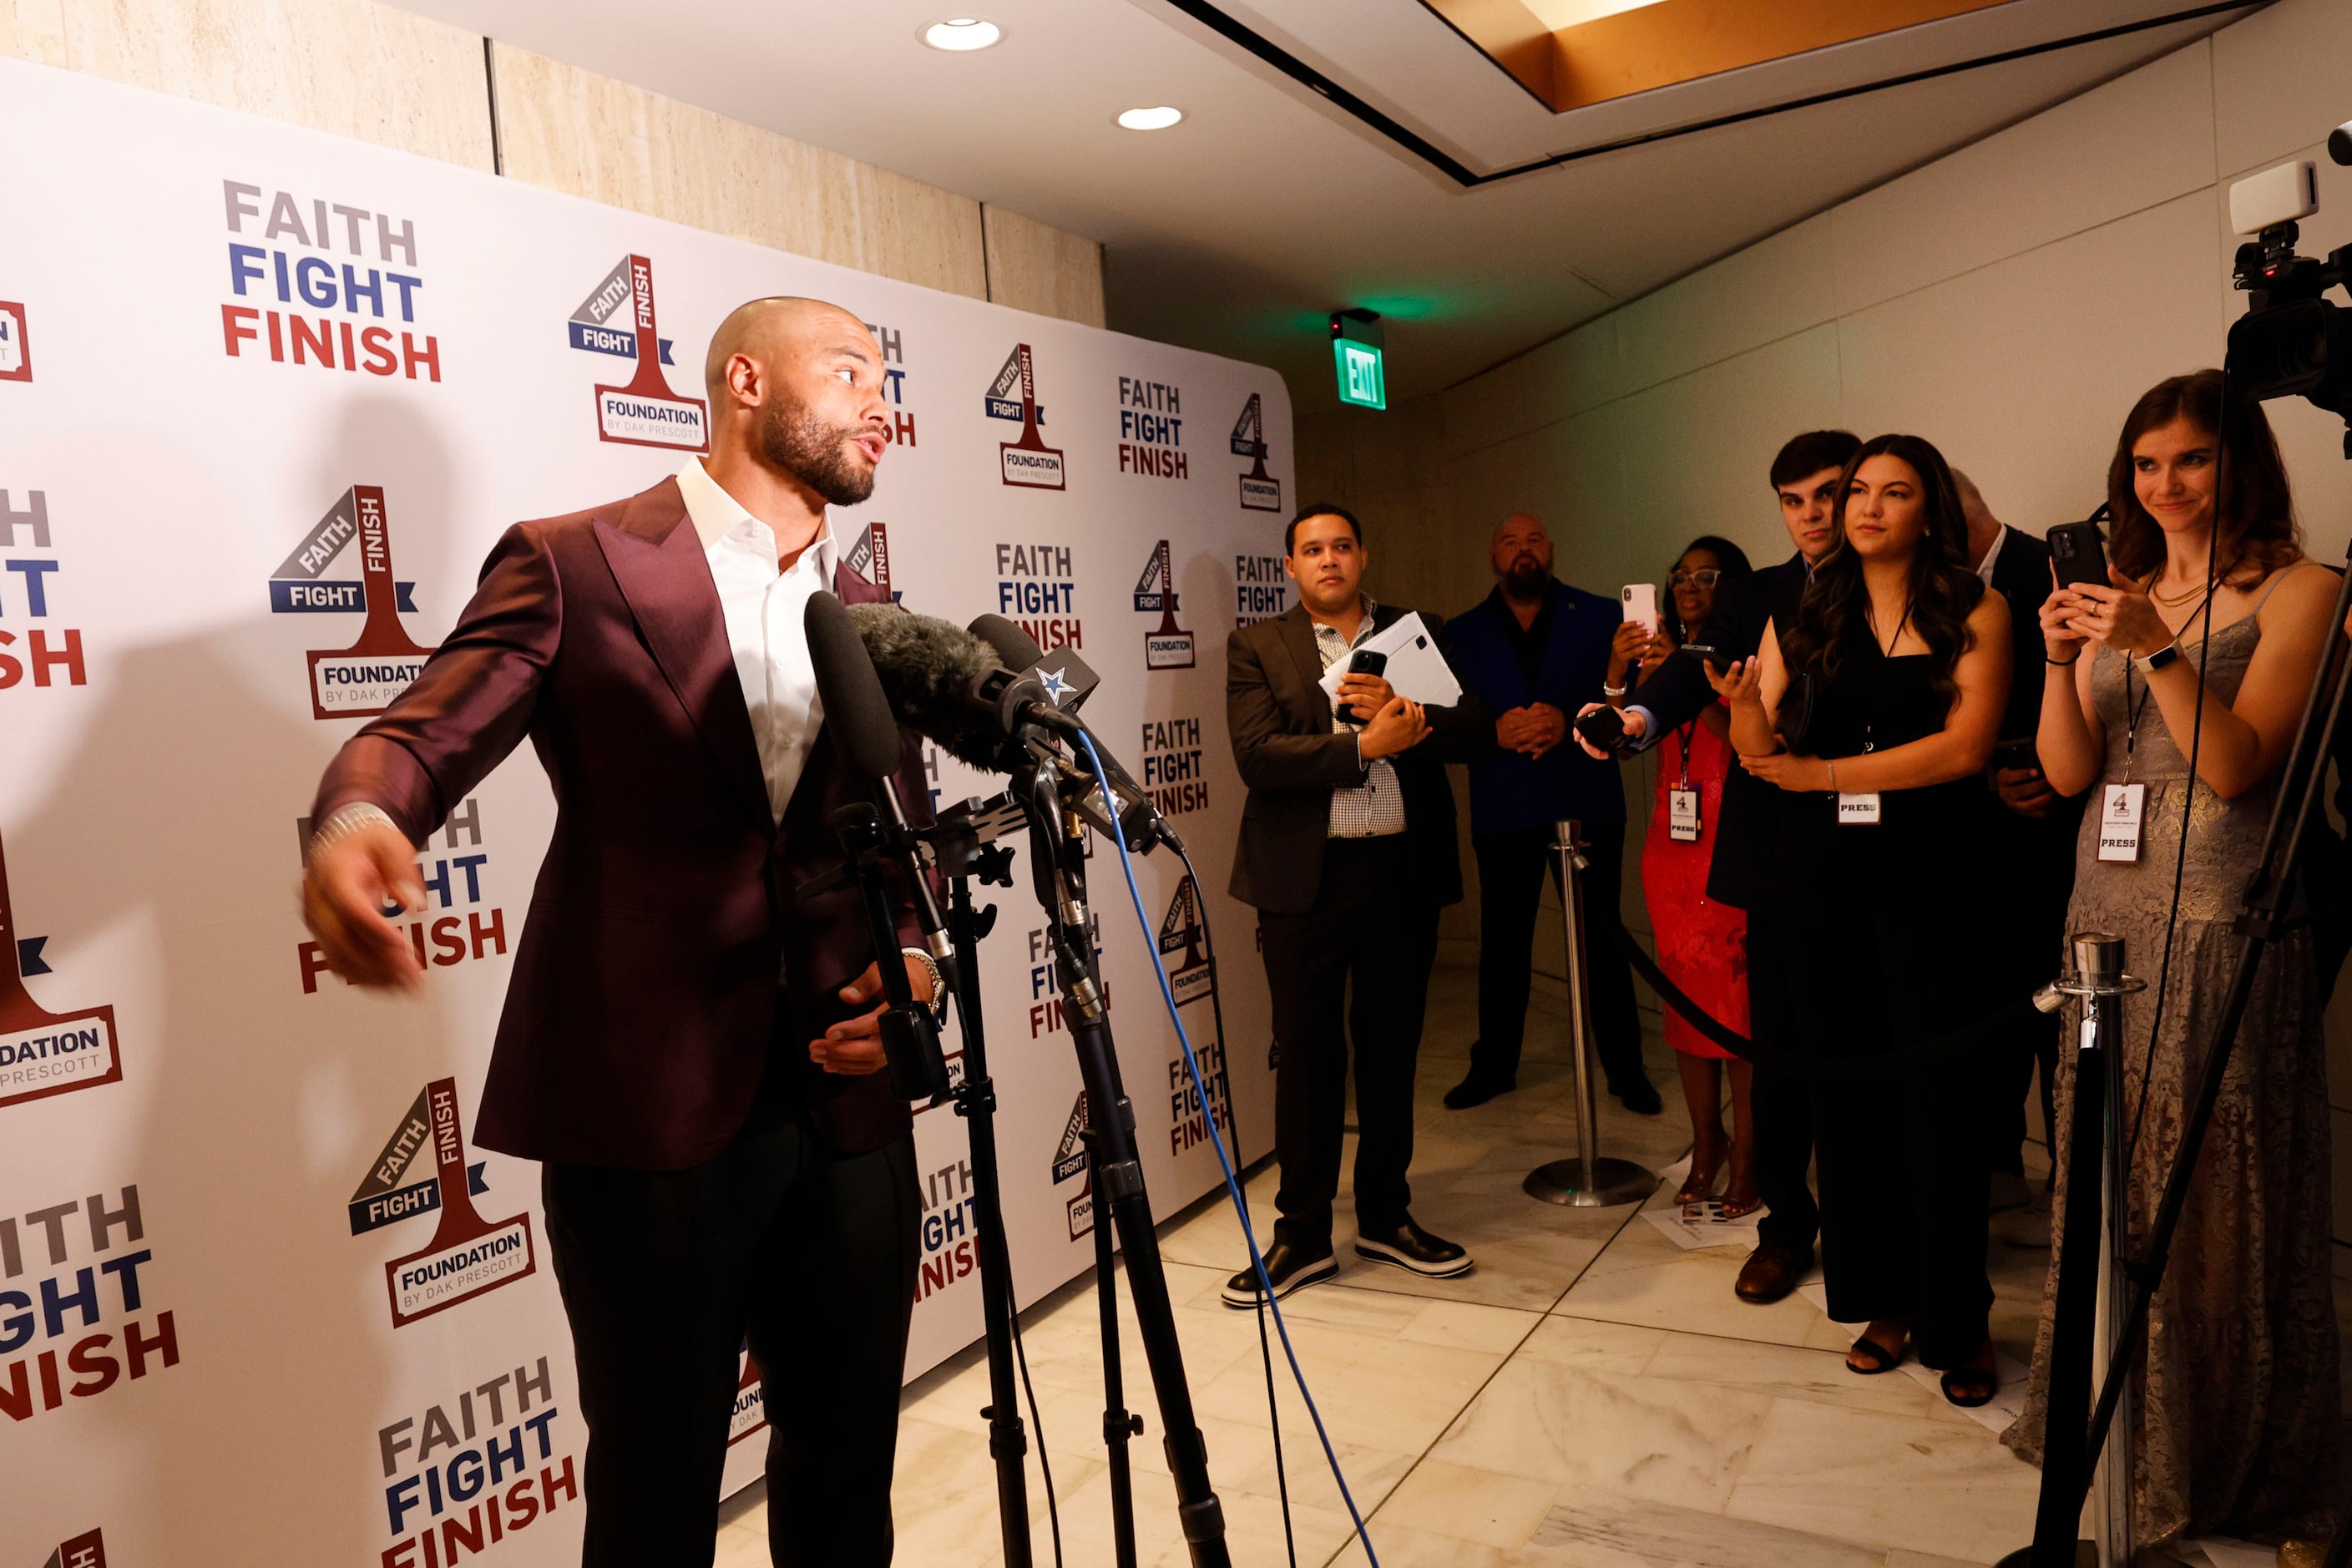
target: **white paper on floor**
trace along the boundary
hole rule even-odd
[[[2005,1430],[2022,1415],[2029,1368],[2006,1352],[1996,1351],[1996,1369],[2000,1384],[1990,1404],[1960,1412],[1997,1434]],[[1940,1373],[1921,1364],[1914,1354],[1908,1351],[1898,1370],[1942,1397]],[[1828,1316],[1825,1282],[1817,1272],[1800,1286],[1798,1293]],[[1841,1324],[1858,1334],[1866,1323]],[[2227,1568],[2237,1568],[2234,1559]]]
[[[1719,1202],[1712,1199],[1700,1203],[1643,1209],[1642,1216],[1684,1249],[1734,1247],[1753,1250],[1759,1244],[1758,1224],[1769,1210],[1760,1208],[1732,1220],[1721,1216]],[[1692,1158],[1688,1155],[1660,1173],[1662,1191],[1677,1191],[1689,1173]]]
[[[2276,1549],[2224,1538],[2205,1538],[2185,1542],[2180,1544],[2190,1552],[2202,1552],[2204,1560],[2214,1568],[2273,1568],[2278,1560]]]

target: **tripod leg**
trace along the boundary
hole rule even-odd
[[[1172,1307],[1133,1136],[1133,1110],[1123,1094],[1109,1032],[1102,1020],[1071,1017],[1072,1029],[1087,1089],[1096,1140],[1097,1227],[1101,1237],[1106,1206],[1117,1223],[1130,1291],[1162,1420],[1163,1444],[1179,1500],[1179,1515],[1194,1568],[1230,1568],[1222,1510],[1209,1479],[1203,1438],[1198,1429],[1173,1320]]]
[[[1137,1553],[1129,1442],[1142,1430],[1142,1421],[1125,1407],[1113,1242],[1103,1202],[1103,1166],[1099,1146],[1091,1131],[1087,1136],[1090,1163],[1089,1179],[1095,1197],[1093,1228],[1105,1392],[1103,1434],[1107,1447],[1117,1568],[1136,1568]]]

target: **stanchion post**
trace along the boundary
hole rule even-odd
[[[2114,1124],[2120,1096],[2121,995],[2142,985],[2125,973],[2124,940],[2100,932],[2077,932],[2071,941],[2074,967],[2037,998],[2037,1004],[2054,1009],[2062,994],[2083,999],[2066,1142],[2066,1194],[2061,1230],[2042,1448],[2042,1475],[2032,1544],[2003,1557],[1997,1568],[2076,1568],[2088,1543],[2080,1542],[2092,1390],[2114,1350],[2121,1314],[2108,1312],[2111,1288],[2122,1283],[2110,1249],[2106,1211],[2121,1202]],[[2120,1465],[2101,1463],[2102,1497],[2094,1513],[2096,1539],[2092,1561],[2104,1568],[2126,1568],[2130,1561],[2128,1450]]]
[[[1598,1152],[1596,1082],[1598,1076],[1590,1005],[1590,977],[1586,961],[1587,920],[1580,873],[1586,866],[1579,823],[1570,820],[1556,822],[1553,852],[1557,858],[1563,910],[1564,948],[1580,1148],[1576,1159],[1551,1162],[1528,1173],[1522,1189],[1543,1201],[1575,1207],[1609,1206],[1643,1199],[1659,1184],[1656,1173],[1630,1161],[1601,1157]]]

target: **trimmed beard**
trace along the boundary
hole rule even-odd
[[[871,464],[861,468],[852,456],[856,427],[825,425],[804,405],[778,395],[769,405],[761,426],[762,451],[769,460],[801,481],[832,506],[852,506],[868,499],[874,488],[875,471]]]
[[[1524,600],[1535,597],[1550,576],[1549,570],[1538,564],[1529,563],[1524,569],[1517,562],[1503,578],[1506,591],[1513,597]]]

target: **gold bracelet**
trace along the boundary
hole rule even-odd
[[[1834,772],[1834,759],[1828,759],[1826,763],[1828,773],[1830,791],[1834,792],[1837,788]]]

